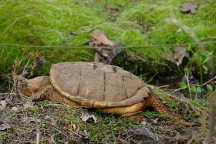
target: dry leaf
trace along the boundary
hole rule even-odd
[[[82,119],[82,121],[86,122],[93,121],[95,124],[97,121],[97,119],[95,115],[87,113],[86,111],[84,114],[83,112],[80,118]]]
[[[16,111],[17,111],[21,108],[15,106],[11,108],[11,110]]]
[[[7,123],[3,123],[1,124],[0,125],[0,131],[3,131],[11,128],[11,126]]]
[[[178,46],[174,47],[174,48],[171,55],[169,56],[168,60],[170,60],[172,62],[176,63],[178,67],[181,63],[182,64],[183,59],[184,57],[188,57],[189,55],[190,54],[186,51],[185,46]]]
[[[90,45],[95,46],[107,46],[112,47],[116,45],[117,44],[108,39],[104,33],[96,29],[94,32],[93,30],[93,32],[90,36],[93,40],[90,44]]]
[[[197,10],[198,7],[197,4],[190,2],[186,3],[185,2],[180,10],[182,13],[188,13],[195,14]]]

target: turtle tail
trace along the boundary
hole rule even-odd
[[[151,104],[154,109],[159,112],[168,116],[174,121],[176,121],[176,122],[185,126],[190,126],[188,127],[200,125],[198,123],[190,122],[188,122],[179,118],[177,115],[168,110],[168,108],[157,95],[153,94],[152,93],[151,100]]]

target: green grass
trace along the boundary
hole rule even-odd
[[[172,23],[167,22],[167,18],[176,18],[178,21],[192,29],[199,39],[203,42],[215,41],[215,26],[216,22],[215,11],[216,6],[215,2],[206,2],[198,1],[199,9],[195,15],[189,15],[180,13],[179,8],[185,0],[160,0],[162,1],[150,0],[133,1],[127,0],[87,0],[83,1],[75,0],[22,0],[18,1],[4,0],[0,0],[0,33],[0,51],[1,65],[0,73],[9,73],[16,58],[23,61],[22,67],[30,57],[28,53],[32,52],[47,59],[47,63],[38,73],[48,73],[50,64],[62,61],[93,61],[93,51],[90,49],[75,47],[88,47],[84,44],[89,40],[89,35],[93,29],[98,28],[105,32],[110,39],[116,41],[121,41],[125,47],[134,46],[150,46],[146,48],[128,48],[132,51],[135,51],[145,59],[146,63],[150,63],[153,68],[157,69],[158,65],[166,64],[165,60],[172,50],[173,45],[183,44],[192,47],[194,53],[201,55],[200,48],[191,38],[188,34],[182,31],[177,33],[180,27]],[[205,51],[211,51],[216,54],[215,43],[210,43],[205,46]],[[193,59],[190,63],[198,65],[199,61]],[[12,44],[20,44],[18,45],[3,45],[1,43]],[[213,57],[214,64],[216,63],[215,55]],[[37,46],[55,46],[53,47],[39,47]],[[35,47],[28,47],[30,45]]]

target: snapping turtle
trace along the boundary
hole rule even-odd
[[[91,62],[62,62],[64,63],[53,64],[51,68],[49,76],[41,76],[28,80],[18,75],[18,86],[23,94],[37,98],[50,100],[69,105],[70,106],[77,106],[89,108],[96,108],[103,112],[116,114],[126,116],[134,115],[142,110],[146,107],[150,106],[154,108],[158,111],[165,114],[169,115],[173,119],[183,124],[188,126],[192,126],[194,124],[183,120],[179,120],[174,114],[170,113],[166,107],[161,101],[158,96],[154,95],[143,81],[136,76],[129,72],[124,70],[121,67],[101,63]]]

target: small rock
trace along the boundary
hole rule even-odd
[[[148,128],[144,127],[140,127],[140,128],[133,129],[129,131],[129,135],[133,136],[135,138],[140,141],[155,141],[153,142],[159,141],[159,137],[155,134]]]

